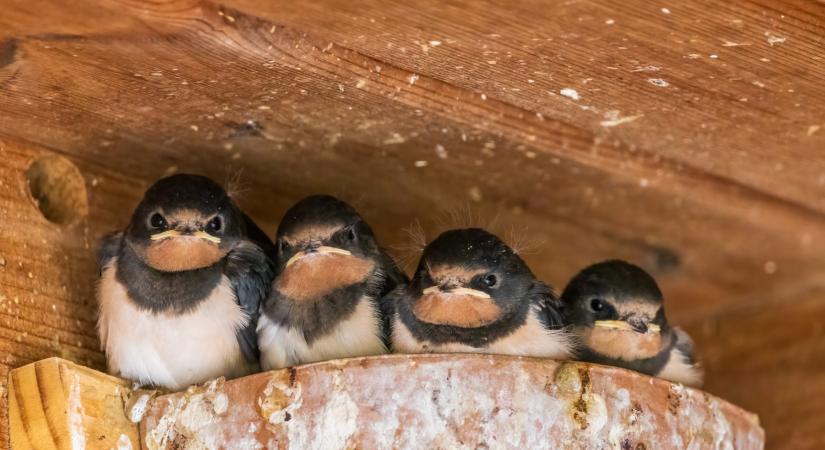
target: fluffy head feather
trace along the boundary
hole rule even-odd
[[[404,229],[409,241],[405,243],[392,246],[393,252],[399,262],[400,266],[406,270],[412,270],[431,238],[453,229],[479,228],[488,230],[492,233],[502,237],[502,241],[517,254],[522,255],[532,254],[545,243],[541,240],[531,237],[526,227],[520,227],[514,224],[504,224],[498,211],[490,218],[487,214],[473,209],[470,205],[466,205],[443,210],[434,218],[427,231],[417,218],[409,227]]]

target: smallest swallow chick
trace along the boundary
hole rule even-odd
[[[482,229],[472,228],[447,231],[425,247],[417,270],[409,286],[400,286],[384,300],[393,312],[392,342],[395,351],[401,353],[490,353],[568,359],[571,347],[571,339],[563,329],[558,300],[550,287],[537,280],[525,262],[507,245],[496,236]]]
[[[620,260],[610,260],[587,267],[572,279],[562,294],[564,312],[570,328],[579,341],[577,351],[579,359],[586,361],[625,368],[691,386],[701,387],[703,375],[694,358],[693,344],[688,334],[676,327],[670,327],[666,319],[663,302],[663,296],[655,280],[640,267]]]

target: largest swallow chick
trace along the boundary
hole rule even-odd
[[[508,354],[564,359],[568,357],[572,342],[562,327],[558,301],[550,287],[537,280],[525,262],[507,245],[496,236],[482,229],[472,228],[445,232],[425,248],[415,275],[409,286],[399,288],[388,297],[387,303],[394,306],[392,342],[395,351],[402,353],[457,352]]]
[[[248,374],[257,368],[258,353],[255,332],[259,304],[265,298],[272,275],[271,263],[264,250],[274,248],[266,236],[233,202],[222,187],[206,177],[181,174],[162,179],[148,189],[125,230],[104,239],[101,251],[100,308],[99,333],[111,373],[140,383],[176,389],[220,376],[234,377]]]
[[[277,276],[273,283],[271,292],[264,306],[258,329],[262,368],[272,369],[331,359],[381,354],[388,350],[388,326],[382,313],[380,301],[385,294],[406,281],[406,277],[379,246],[371,229],[353,207],[335,197],[319,195],[305,198],[287,211],[277,231]]]

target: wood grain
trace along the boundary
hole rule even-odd
[[[469,203],[478,211],[504,216],[503,227],[523,228],[547,245],[531,261],[539,274],[559,286],[585,263],[616,255],[637,261],[661,275],[667,289],[673,299],[672,316],[688,321],[731,306],[740,296],[775,291],[790,279],[817,275],[809,263],[823,241],[820,213],[778,198],[768,189],[755,189],[657,153],[659,147],[606,135],[619,127],[595,130],[569,118],[531,109],[508,98],[482,100],[479,93],[445,75],[423,73],[413,85],[408,82],[413,72],[368,56],[365,49],[333,46],[321,30],[315,35],[214,4],[175,2],[160,7],[150,15],[159,39],[148,39],[142,27],[127,36],[116,32],[104,37],[65,38],[41,33],[31,40],[18,39],[19,71],[0,104],[8,113],[0,124],[22,136],[81,157],[117,162],[140,178],[151,179],[169,170],[193,170],[225,179],[227,170],[243,169],[252,208],[267,223],[275,222],[291,201],[309,192],[345,192],[358,200],[390,244],[404,239],[400,229],[418,219],[431,226],[433,212]],[[543,108],[570,108],[568,98],[547,95]],[[112,14],[132,5],[102,2],[100,15]],[[499,78],[498,72],[478,71],[480,79]],[[441,161],[434,148],[444,146],[449,158]],[[74,128],[60,122],[69,116],[78,121]],[[765,265],[782,269],[766,276]],[[426,55],[451,46],[445,41]],[[73,8],[69,20],[84,10]],[[143,158],[147,151],[158,157]]]
[[[696,341],[707,369],[707,382],[705,388],[710,392],[723,394],[729,400],[759,414],[766,431],[768,448],[815,449],[825,447],[825,435],[821,431],[823,412],[820,400],[825,394],[825,360],[821,357],[825,351],[825,285],[801,287],[784,302],[774,302],[727,315],[713,318],[689,328]]]
[[[13,370],[9,376],[9,416],[11,447],[17,450],[40,449],[68,450],[82,448],[94,449],[131,448],[140,448],[137,426],[129,421],[124,412],[124,397],[129,391],[127,382],[58,358],[50,358]]]
[[[135,195],[140,188],[135,181],[92,164],[76,161],[86,179],[87,194],[91,205],[89,215],[73,226],[62,226],[51,223],[42,216],[29,195],[25,173],[30,164],[42,156],[57,154],[42,148],[3,138],[0,144],[0,224],[0,353],[0,423],[7,424],[8,416],[6,404],[9,387],[6,383],[10,369],[53,356],[60,356],[94,368],[104,368],[104,359],[100,352],[96,329],[96,306],[93,294],[96,270],[95,251],[97,236],[124,220],[107,205],[137,202]],[[8,442],[6,425],[0,428],[0,442]]]
[[[728,2],[697,0],[659,4],[635,0],[617,5],[607,1],[423,2],[393,3],[376,0],[289,2],[175,0],[149,3],[126,0],[81,0],[69,3],[44,0],[8,0],[0,13],[0,183],[0,255],[7,263],[0,268],[0,350],[9,355],[0,364],[0,372],[55,354],[101,367],[94,333],[94,242],[105,232],[123,225],[146,185],[157,177],[177,171],[199,172],[223,180],[242,172],[243,205],[271,233],[287,206],[307,193],[330,192],[355,202],[387,246],[410,246],[403,228],[420,219],[431,239],[446,221],[439,212],[469,206],[480,225],[498,216],[497,232],[514,230],[544,244],[525,256],[538,275],[560,288],[582,265],[617,256],[640,264],[658,276],[666,295],[670,320],[694,328],[765,307],[793,310],[798,293],[815,286],[825,265],[825,97],[825,4],[800,0]],[[22,175],[39,154],[65,155],[82,170],[89,193],[89,219],[64,228],[43,219],[29,197]],[[735,386],[711,383],[713,392],[724,397]],[[796,335],[788,341],[808,345],[806,336]],[[575,89],[578,100],[562,95],[563,89]],[[735,348],[733,341],[702,344]]]

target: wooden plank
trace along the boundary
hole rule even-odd
[[[140,448],[137,426],[129,421],[124,412],[124,400],[129,391],[128,382],[88,369],[58,358],[50,358],[11,371],[9,378],[9,418],[11,447],[15,449],[59,450],[82,449],[119,449]]]
[[[707,370],[706,389],[759,414],[762,424],[766,431],[768,448],[793,450],[820,449],[825,446],[825,435],[822,431],[823,403],[819,400],[825,397],[825,361],[822,357],[825,352],[825,286],[821,284],[813,286],[801,286],[784,301],[767,302],[692,325],[689,330],[694,337]]]
[[[96,240],[101,234],[123,222],[125,218],[110,205],[135,203],[142,186],[128,177],[106,169],[93,162],[76,161],[85,182],[85,192],[90,206],[88,215],[75,224],[63,225],[51,222],[43,216],[30,196],[26,172],[33,163],[43,157],[52,157],[58,153],[18,141],[0,138],[0,217],[0,340],[0,424],[8,423],[7,395],[10,388],[6,383],[11,369],[54,356],[70,359],[100,370],[105,366],[96,331],[97,306],[94,297],[96,270]],[[0,427],[0,443],[8,442],[7,426]]]
[[[705,393],[620,369],[539,359],[502,356],[457,354],[453,355],[397,355],[333,361],[264,373],[229,381],[218,380],[184,392],[158,397],[140,427],[147,448],[456,448],[629,448],[633,449],[712,448],[763,449],[764,435],[755,416]]]
[[[704,163],[699,165],[659,152],[672,146],[657,137],[665,122],[648,123],[636,134],[613,135],[625,127],[603,128],[586,106],[605,111],[623,101],[624,96],[603,86],[592,93],[601,102],[584,105],[551,93],[568,84],[583,66],[551,65],[569,72],[562,80],[540,79],[541,97],[491,63],[467,67],[496,89],[467,84],[466,72],[435,69],[459,61],[484,61],[486,51],[496,51],[502,66],[510,44],[523,53],[572,52],[555,58],[563,62],[586,51],[599,52],[601,41],[537,41],[513,30],[514,45],[487,35],[489,21],[507,23],[530,5],[507,11],[469,6],[461,38],[418,53],[407,52],[417,65],[404,65],[398,41],[391,51],[378,51],[379,35],[386,37],[382,22],[399,28],[399,39],[422,41],[402,21],[423,21],[435,15],[435,3],[425,3],[419,14],[406,7],[383,5],[385,20],[354,29],[373,32],[370,38],[346,35],[345,17],[361,4],[325,3],[324,8],[342,24],[333,27],[310,6],[284,6],[283,11],[267,7],[241,12],[248,5],[169,3],[145,17],[153,27],[133,25],[130,18],[147,10],[111,1],[73,3],[65,25],[67,36],[42,33],[17,39],[12,81],[5,84],[0,104],[0,126],[28,139],[116,169],[120,165],[138,178],[149,180],[175,168],[196,171],[224,178],[228,167],[244,169],[251,209],[265,224],[273,224],[291,201],[310,192],[347,192],[362,199],[362,208],[388,244],[405,241],[401,228],[419,219],[433,229],[432,211],[468,203],[490,215],[501,212],[506,226],[524,228],[548,245],[530,261],[541,276],[559,286],[586,262],[609,257],[624,257],[640,263],[660,276],[671,300],[671,316],[680,321],[717,313],[744,299],[781,290],[784,285],[817,276],[821,267],[810,262],[825,246],[823,218],[807,197],[789,201],[775,194],[773,179],[728,179]],[[698,134],[706,115],[676,121],[677,109],[662,118],[673,125],[674,154],[702,145],[710,153],[742,155],[738,125],[707,136]],[[552,33],[568,33],[560,20],[606,13],[606,6],[583,2],[581,7],[565,3],[530,17]],[[679,102],[698,96],[722,117],[736,117],[744,106],[707,94],[708,88],[679,81]],[[641,97],[627,96],[628,101],[652,109],[670,107],[674,100],[644,78]],[[81,34],[91,10],[109,16],[126,13],[116,31]],[[780,142],[765,141],[773,155],[812,148],[825,134],[816,133]],[[634,66],[623,64],[624,75],[609,79],[633,93],[640,89]],[[816,192],[816,181],[806,175],[782,182],[796,191]],[[514,62],[523,59],[525,70],[547,70],[550,56],[529,60],[512,52]],[[703,59],[703,76],[720,78],[735,68],[711,66]],[[798,109],[804,116],[818,117],[818,102],[807,102]],[[787,63],[790,72],[810,66],[792,52]],[[661,27],[629,34],[649,44]],[[641,29],[654,10],[638,18],[616,15]],[[766,171],[737,159],[742,176]],[[633,51],[653,56],[659,49],[637,43]],[[49,29],[49,19],[30,17],[35,29]],[[797,88],[816,99],[819,86],[805,84]],[[765,128],[769,115],[760,118],[741,129]],[[819,170],[820,162],[814,155],[803,171]],[[432,33],[446,33],[444,22],[435,20]],[[602,86],[615,70],[601,68]],[[691,78],[696,73],[674,68],[678,77]],[[782,100],[785,93],[771,90],[767,99]],[[438,145],[446,149],[448,160],[436,156]],[[781,161],[790,173],[804,169]],[[533,103],[517,102],[513,96],[527,96]],[[119,212],[126,217],[131,205],[122,204]],[[75,119],[72,127],[62,123],[67,116]],[[585,27],[575,35],[595,32]],[[644,62],[639,53],[629,59]]]
[[[811,187],[823,171],[822,159],[810,159],[811,153],[825,145],[825,105],[808,100],[825,98],[825,32],[825,6],[820,2],[766,0],[720,4],[711,0],[693,0],[667,6],[641,1],[624,2],[620,7],[609,1],[550,2],[516,1],[502,7],[494,1],[393,3],[376,8],[373,1],[274,2],[263,6],[253,0],[228,0],[220,3],[263,18],[325,37],[333,43],[420,76],[419,80],[435,79],[496,100],[587,130],[606,140],[619,139],[636,148],[725,179],[735,184],[825,212],[825,200]],[[562,88],[575,88],[580,98],[574,101],[559,94]],[[591,146],[570,144],[565,153],[589,152]],[[617,125],[615,116],[638,119]]]

